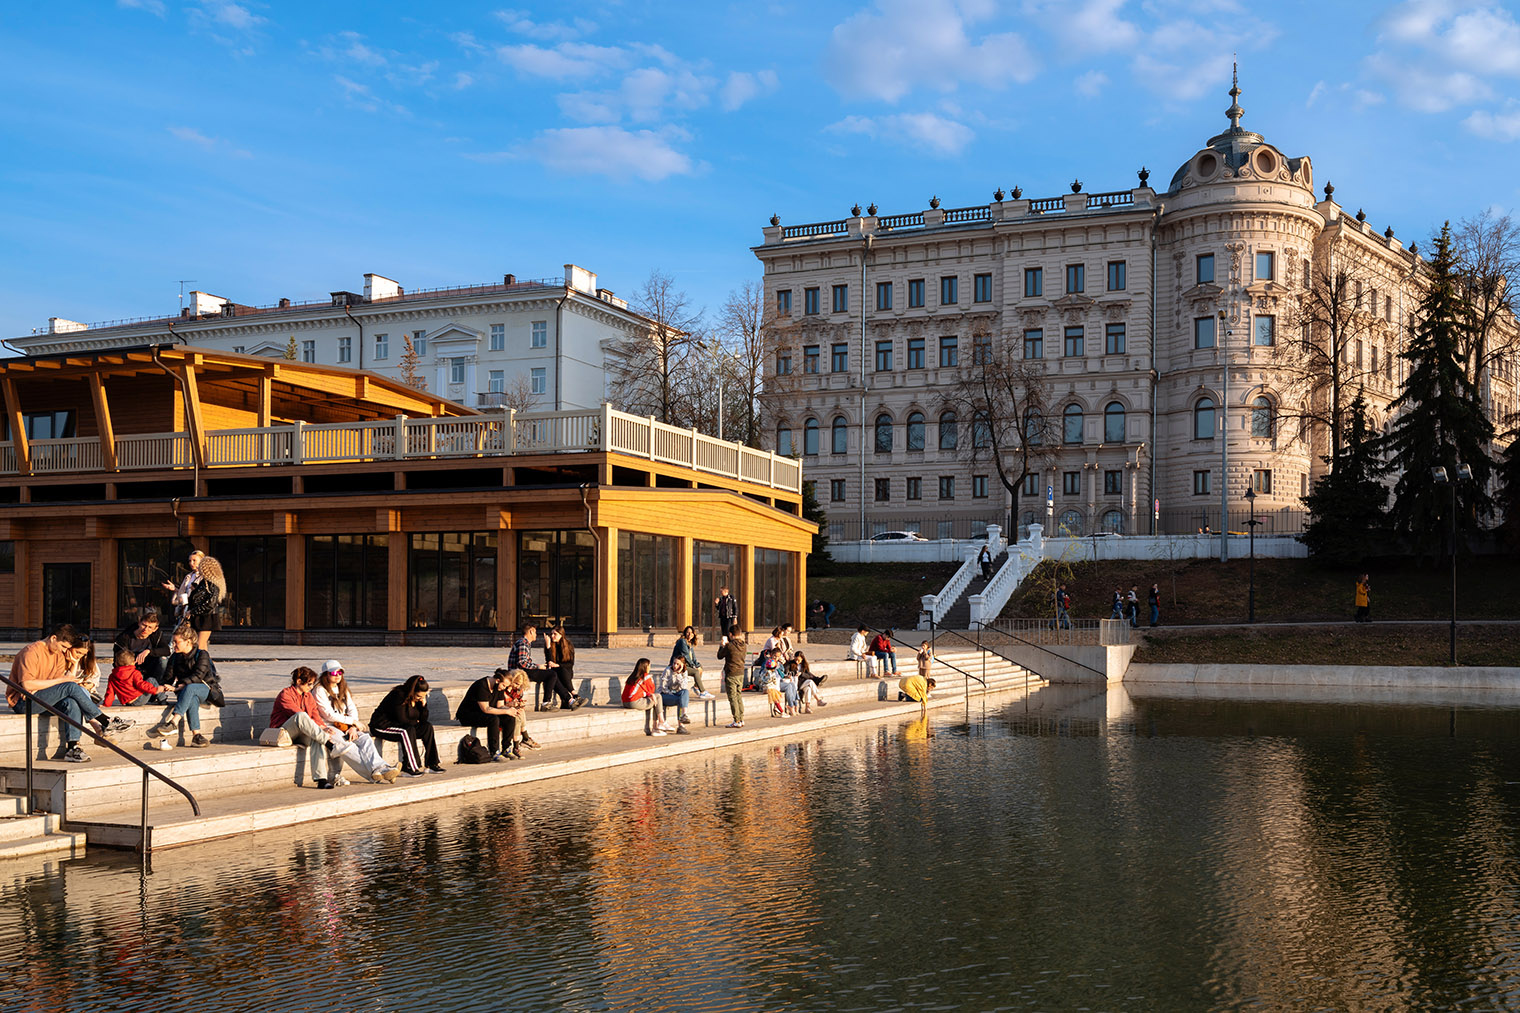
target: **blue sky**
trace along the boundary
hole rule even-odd
[[[733,287],[760,274],[748,249],[773,211],[789,224],[842,217],[855,201],[893,213],[922,209],[935,194],[949,207],[986,202],[998,186],[1053,197],[1079,176],[1090,191],[1128,188],[1144,163],[1158,185],[1225,123],[1231,56],[1239,53],[1245,124],[1292,156],[1309,155],[1340,201],[1407,240],[1426,238],[1443,220],[1520,204],[1520,28],[1513,5],[1456,2],[1251,4],[1219,0],[976,0],[706,4],[608,2],[509,8],[498,4],[129,0],[50,3],[11,0],[0,7],[3,173],[0,238],[0,336],[26,335],[55,315],[88,322],[176,311],[180,281],[253,305],[359,287],[366,270],[394,277],[410,288],[559,275],[566,261],[599,272],[601,285],[628,295],[657,267],[713,312]]]

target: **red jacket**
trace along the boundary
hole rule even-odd
[[[877,652],[882,653],[895,653],[892,643],[884,634],[879,634],[871,641],[870,648],[873,653]]]
[[[272,709],[269,728],[280,728],[296,713],[307,713],[319,728],[330,728],[321,718],[313,693],[300,694],[294,686],[288,686],[276,696]]]
[[[103,706],[114,706],[117,700],[124,705],[136,700],[144,694],[154,695],[161,691],[162,687],[145,678],[135,664],[115,667],[109,676],[107,688],[103,700]]]

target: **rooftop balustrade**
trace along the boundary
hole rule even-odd
[[[795,460],[616,410],[605,404],[601,409],[523,413],[513,411],[482,417],[411,418],[340,424],[307,424],[206,431],[203,452],[204,467],[279,466],[590,452],[618,453],[794,493],[801,492],[801,464]],[[117,471],[187,469],[194,465],[195,451],[190,432],[119,435],[115,441]],[[29,441],[31,471],[35,474],[84,473],[107,470],[100,437]],[[20,474],[14,444],[0,441],[0,477]]]

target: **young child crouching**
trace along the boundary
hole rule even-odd
[[[122,705],[137,706],[149,703],[162,703],[163,687],[144,677],[135,664],[134,654],[119,647],[114,654],[114,666],[109,678],[103,702],[104,706]]]

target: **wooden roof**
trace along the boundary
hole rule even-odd
[[[162,365],[178,373],[188,367],[206,384],[254,387],[268,377],[277,399],[314,406],[342,406],[354,418],[387,418],[401,414],[425,417],[479,415],[476,411],[449,400],[372,372],[233,353],[180,344],[168,344],[75,353],[0,359],[0,380],[46,380],[141,375],[164,376]]]

